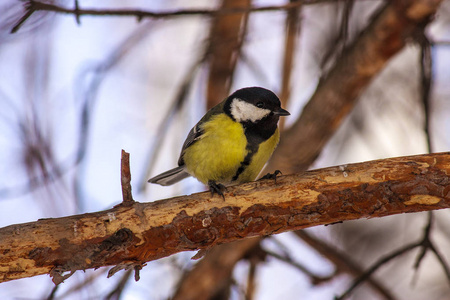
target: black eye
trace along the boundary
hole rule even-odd
[[[256,106],[259,108],[263,108],[264,107],[264,103],[260,101],[261,102],[257,102]]]

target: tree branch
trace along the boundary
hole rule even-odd
[[[239,14],[219,16],[214,18],[209,35],[207,52],[208,56],[209,71],[208,75],[206,95],[207,103],[207,109],[212,108],[228,96],[232,85],[235,69],[240,56],[243,43],[247,34],[247,28],[249,13],[243,13]],[[251,7],[251,0],[222,0],[221,6],[220,10],[226,10],[240,8],[246,8]]]
[[[279,177],[276,183],[271,180],[252,182],[228,188],[224,201],[219,197],[212,197],[206,192],[148,203],[135,203],[130,207],[121,206],[105,211],[52,219],[44,219],[29,223],[8,226],[0,229],[0,282],[48,273],[52,276],[55,283],[59,283],[76,271],[104,266],[125,265],[137,266],[182,251],[210,248],[215,245],[234,241],[253,236],[262,236],[353,219],[370,218],[409,212],[425,211],[450,207],[450,184],[448,174],[450,174],[450,153],[435,154],[394,158],[315,170],[288,176]]]
[[[217,10],[211,9],[190,9],[174,11],[147,11],[135,9],[81,9],[78,5],[73,9],[63,7],[56,5],[33,0],[28,0],[24,2],[25,13],[11,30],[11,34],[17,32],[26,20],[36,11],[43,11],[61,13],[74,15],[78,24],[79,24],[80,16],[86,15],[95,16],[127,16],[136,17],[138,21],[140,21],[145,18],[150,18],[154,19],[180,17],[185,16],[203,16],[212,17],[220,15],[241,14],[251,12],[260,12],[282,10],[290,9],[302,4],[309,4],[332,1],[334,0],[312,0],[304,1],[282,5],[253,7],[235,8]]]
[[[121,157],[121,179],[122,193],[123,201],[120,205],[128,206],[132,206],[135,201],[134,200],[132,196],[131,185],[131,176],[129,160],[129,153],[124,151],[122,148]]]

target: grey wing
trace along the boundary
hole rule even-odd
[[[185,151],[187,148],[200,139],[204,132],[199,126],[200,122],[199,122],[191,129],[183,145],[180,156],[178,161],[178,165],[180,166],[184,165],[184,161],[183,159]]]
[[[180,156],[178,161],[178,165],[180,166],[184,165],[184,159],[183,161],[184,154],[187,148],[188,148],[193,144],[200,139],[204,133],[204,132],[200,125],[204,123],[209,121],[213,116],[219,114],[223,112],[223,108],[225,101],[224,99],[224,101],[220,103],[208,111],[201,119],[190,131],[183,145]]]
[[[186,172],[185,168],[184,166],[180,166],[176,168],[174,168],[158,175],[148,180],[148,182],[163,185],[161,186],[166,186],[171,185],[181,180],[190,176],[190,174]]]
[[[192,128],[187,137],[183,145],[182,149],[178,163],[179,166],[158,175],[148,180],[148,182],[153,183],[159,184],[165,186],[171,185],[187,177],[191,176],[186,170],[183,159],[184,154],[185,150],[201,137],[203,132],[200,128],[199,123]]]

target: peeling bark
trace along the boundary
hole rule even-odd
[[[217,244],[226,243],[253,236],[262,236],[314,226],[362,218],[370,218],[402,213],[440,209],[450,207],[450,153],[436,154],[395,158],[316,170],[278,178],[276,183],[271,180],[252,182],[228,188],[224,201],[220,196],[211,197],[209,192],[146,203],[136,203],[129,207],[120,206],[105,211],[52,219],[44,219],[29,223],[8,226],[0,229],[0,282],[49,273],[57,284],[78,270],[123,264],[137,266],[181,251],[201,249],[208,249]]]

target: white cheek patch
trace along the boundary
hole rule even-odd
[[[231,112],[232,116],[237,120],[235,121],[241,122],[250,121],[254,123],[270,114],[271,111],[268,109],[259,108],[247,102],[241,100],[237,98],[234,98],[231,104]]]

